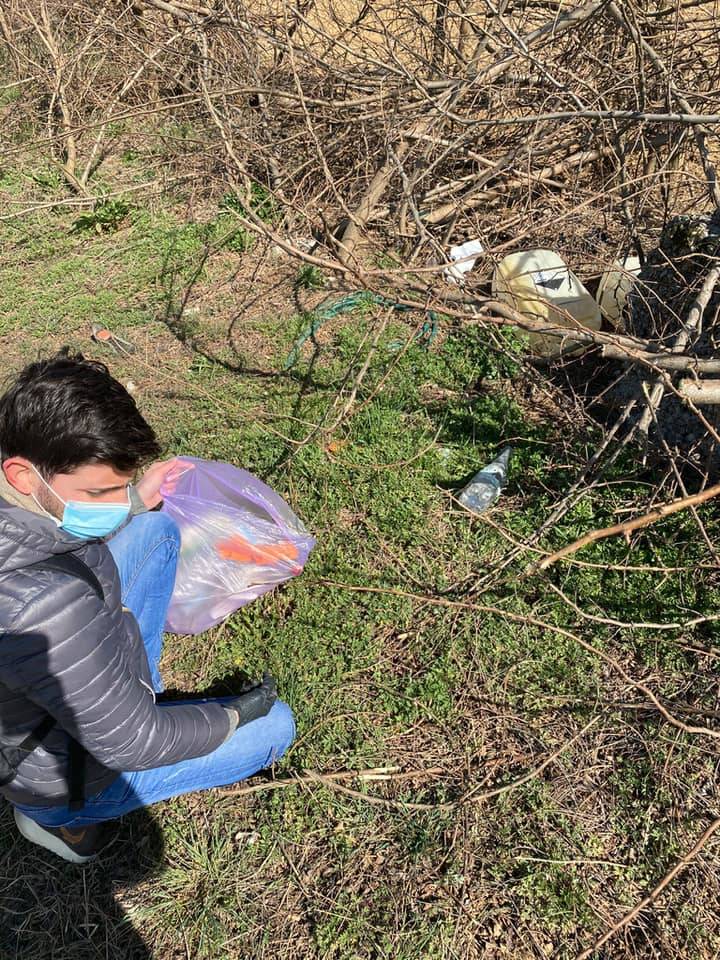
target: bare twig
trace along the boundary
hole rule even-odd
[[[452,810],[471,802],[478,803],[503,795],[538,777],[542,772],[587,733],[598,721],[600,717],[594,717],[574,736],[551,753],[539,764],[520,777],[499,786],[487,789],[472,786],[456,801],[432,803],[399,800],[366,793],[343,785],[348,780],[364,782],[419,780],[441,776],[445,771],[441,768],[429,768],[421,770],[401,771],[396,767],[371,768],[358,771],[319,772],[309,769],[289,777],[218,791],[222,797],[235,797],[270,790],[301,786],[315,783],[352,798],[374,805],[403,811]]]
[[[577,955],[577,960],[586,960],[594,954],[620,931],[634,920],[640,913],[654,902],[668,885],[693,861],[720,827],[720,817],[717,817],[706,829],[688,853],[679,859],[652,890],[652,891],[630,910],[609,930],[591,946]]]
[[[697,726],[686,724],[674,715],[671,711],[644,682],[633,679],[618,660],[569,630],[531,615],[523,615],[492,605],[467,601],[451,600],[447,598],[418,595],[411,592],[397,589],[345,584],[322,578],[316,582],[352,592],[361,592],[383,594],[413,599],[421,603],[452,608],[474,610],[480,613],[491,614],[508,621],[527,625],[558,634],[576,643],[593,656],[604,662],[620,675],[623,680],[645,695],[651,702],[658,713],[669,723],[686,734],[707,736],[713,739],[720,739],[720,731],[704,726]]]
[[[640,517],[604,528],[591,531],[562,549],[531,564],[527,572],[530,574],[544,570],[559,560],[579,550],[588,545],[609,537],[620,535],[628,536],[632,532],[646,527],[664,518],[688,508],[702,504],[720,494],[720,483],[699,493],[664,504]]]

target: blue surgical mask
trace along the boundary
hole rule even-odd
[[[108,536],[116,530],[128,517],[131,509],[129,489],[127,493],[127,503],[96,503],[81,501],[65,501],[44,479],[36,469],[35,471],[43,483],[64,506],[62,519],[58,520],[42,507],[33,495],[35,502],[58,524],[59,528],[72,535],[81,539],[100,539]]]

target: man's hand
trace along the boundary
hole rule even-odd
[[[223,706],[237,716],[236,729],[254,720],[267,715],[277,699],[277,688],[275,679],[270,674],[265,674],[261,683],[257,684],[242,694],[230,700],[224,702]]]
[[[154,463],[146,471],[135,487],[146,507],[150,510],[156,507],[162,502],[163,496],[173,492],[181,475],[188,470],[194,469],[194,464],[175,457],[168,460]]]

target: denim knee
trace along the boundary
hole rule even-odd
[[[149,539],[168,540],[173,542],[177,550],[179,550],[181,541],[180,533],[177,523],[168,514],[156,511],[152,511],[133,517],[131,522],[137,534],[144,536]]]
[[[272,735],[274,746],[274,759],[279,759],[287,750],[294,740],[296,733],[296,727],[294,717],[291,709],[284,701],[277,701],[273,706],[269,716],[273,723]]]

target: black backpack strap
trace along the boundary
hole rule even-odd
[[[28,566],[49,569],[65,573],[83,581],[93,589],[99,599],[104,602],[104,593],[99,580],[89,566],[72,553],[65,553],[51,556]],[[85,750],[75,739],[68,734],[68,768],[69,804],[70,810],[78,810],[84,805],[84,796]],[[55,719],[48,714],[34,730],[22,742],[17,749],[27,756],[39,745],[55,725]]]
[[[69,798],[68,806],[71,811],[76,811],[82,808],[85,802],[85,761],[86,751],[78,741],[69,736],[68,749],[68,776]]]
[[[18,745],[17,749],[29,754],[37,747],[42,744],[44,739],[56,723],[55,718],[48,714],[28,736]]]

